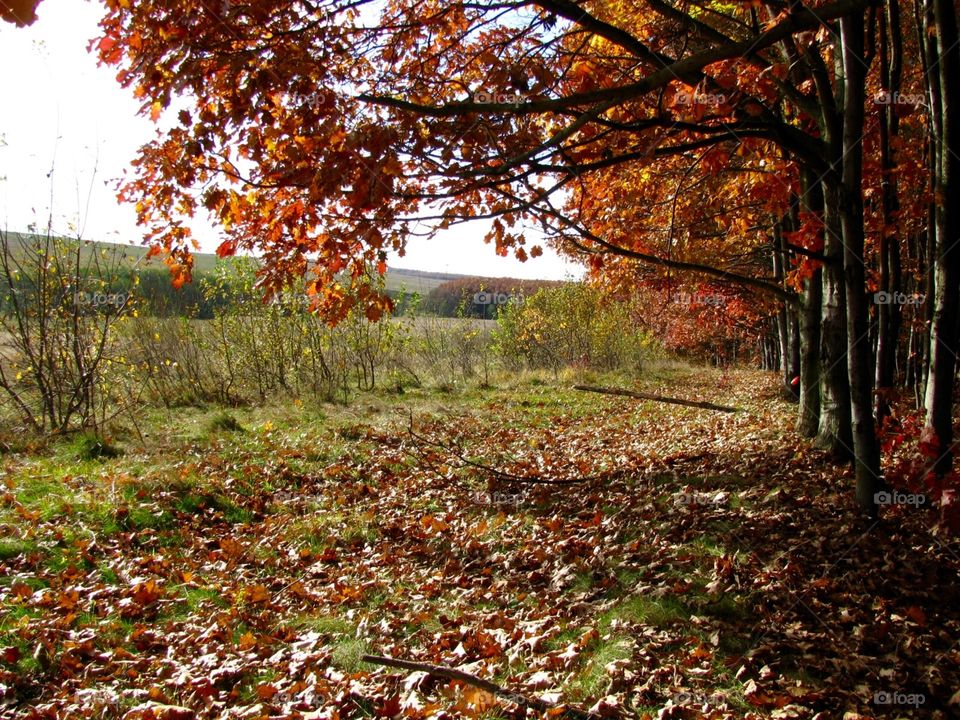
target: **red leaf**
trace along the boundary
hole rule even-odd
[[[224,258],[232,256],[236,254],[237,246],[237,242],[233,240],[228,240],[221,243],[216,250],[216,253],[219,258]]]

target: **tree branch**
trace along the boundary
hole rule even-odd
[[[400,669],[423,672],[434,676],[462,682],[524,707],[530,708],[540,712],[552,711],[551,717],[565,717],[577,720],[591,720],[600,716],[576,709],[553,705],[544,701],[507,690],[494,683],[462,670],[426,663],[366,654],[360,658],[365,662]]]

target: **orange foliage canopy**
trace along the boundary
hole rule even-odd
[[[295,276],[308,275],[319,306],[334,321],[359,301],[377,318],[390,304],[367,280],[384,269],[387,251],[402,252],[410,233],[433,233],[469,219],[487,219],[496,253],[527,259],[543,252],[535,236],[583,256],[598,273],[638,260],[660,267],[661,275],[682,271],[786,299],[792,297],[760,251],[775,224],[798,195],[798,166],[826,172],[814,91],[795,54],[831,55],[822,23],[865,8],[867,0],[824,0],[783,10],[775,3],[676,6],[658,0],[636,3],[602,0],[577,5],[563,0],[486,4],[425,1],[287,3],[276,0],[224,0],[214,3],[108,0],[102,36],[91,46],[143,103],[142,110],[162,128],[156,140],[144,147],[119,195],[135,204],[149,241],[165,252],[177,283],[191,276],[189,217],[207,212],[224,230],[219,256],[254,250],[265,259],[262,283],[271,292]]]

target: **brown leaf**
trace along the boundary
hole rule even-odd
[[[135,707],[127,712],[123,717],[123,720],[193,720],[196,716],[194,711],[186,707],[153,703],[146,703]]]
[[[264,586],[260,584],[256,584],[248,587],[245,590],[245,595],[248,601],[254,604],[268,603],[271,599],[271,595],[268,589]]]
[[[279,691],[275,686],[269,683],[264,683],[257,686],[256,691],[259,698],[263,700],[268,701],[274,697]]]

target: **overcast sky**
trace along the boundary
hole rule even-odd
[[[100,4],[86,0],[44,0],[39,7],[39,21],[25,30],[0,22],[0,96],[5,102],[0,118],[0,227],[21,231],[33,222],[43,229],[52,206],[54,230],[73,235],[79,227],[85,238],[118,242],[139,242],[142,235],[136,224],[133,208],[116,203],[114,185],[127,169],[139,146],[153,138],[157,130],[152,122],[136,115],[138,104],[114,79],[115,70],[96,67],[95,58],[86,52],[88,41],[96,36]],[[432,242],[413,238],[403,259],[391,258],[390,266],[478,275],[557,279],[581,273],[579,267],[566,263],[547,249],[543,257],[523,263],[511,258],[496,258],[492,247],[481,242],[484,226],[473,224],[450,230]],[[194,226],[204,251],[211,252],[219,242],[214,227]]]

